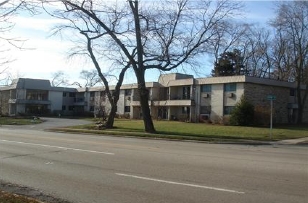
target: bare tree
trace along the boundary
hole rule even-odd
[[[84,87],[92,87],[99,83],[101,80],[96,69],[92,69],[94,70],[83,70],[80,72],[80,76],[79,77],[84,80],[84,83],[82,84],[78,82],[74,82],[73,84],[74,84],[81,88]]]
[[[297,91],[298,113],[297,122],[301,124],[303,117],[303,112],[308,94],[308,81],[307,77],[308,61],[308,1],[294,1],[292,2],[284,2],[279,4],[276,11],[277,13],[275,19],[271,20],[271,24],[275,30],[275,60],[275,67],[281,77],[290,81],[295,81],[297,85]],[[305,90],[303,95],[301,85],[305,85]]]
[[[4,67],[11,61],[6,57],[8,56],[4,56],[4,53],[8,52],[8,47],[7,49],[6,44],[12,44],[12,39],[8,38],[5,37],[4,34],[5,33],[11,30],[13,26],[12,23],[9,22],[9,19],[14,12],[19,6],[15,7],[17,8],[12,8],[9,6],[8,5],[9,1],[7,0],[5,1],[0,1],[0,42],[1,47],[0,51],[1,55],[0,60],[0,68],[1,66],[0,74],[4,74],[8,67]]]
[[[65,85],[65,86],[69,84],[68,75],[66,74],[62,71],[58,71],[51,74],[51,86],[56,87],[60,86],[61,85]]]
[[[221,54],[230,51],[237,50],[237,49],[242,51],[241,46],[245,40],[250,27],[248,24],[245,24],[237,22],[233,22],[229,19],[216,25],[214,31],[216,32],[215,36],[217,37],[213,40],[212,39],[212,44],[210,47],[213,52],[214,60],[214,64],[217,64]],[[207,47],[208,49],[208,44]]]
[[[1,53],[0,60],[0,76],[2,73],[2,75],[6,74],[8,76],[3,78],[5,79],[3,80],[10,80],[9,77],[9,73],[7,72],[9,68],[9,63],[15,60],[8,56],[8,54],[11,49],[12,48],[23,49],[23,45],[25,41],[24,39],[17,38],[12,36],[8,34],[14,27],[14,23],[12,23],[11,18],[19,12],[20,10],[29,12],[33,15],[36,11],[36,3],[33,1],[29,1],[17,0],[13,1],[9,0],[0,0],[0,55]]]
[[[109,52],[109,59],[115,56],[116,59],[127,64],[125,67],[131,66],[137,79],[140,101],[145,129],[146,132],[156,133],[153,123],[148,103],[149,93],[145,83],[145,71],[151,69],[156,69],[162,71],[170,71],[179,67],[188,67],[195,63],[194,58],[208,52],[208,49],[203,49],[207,45],[211,47],[216,38],[215,27],[220,27],[219,24],[235,15],[242,6],[240,2],[224,0],[211,2],[207,0],[189,1],[191,0],[151,1],[146,1],[142,2],[130,0],[126,2],[118,3],[117,1],[113,4],[109,0],[107,3],[89,0],[81,1],[65,1],[60,1],[66,7],[62,10],[58,10],[53,14],[59,16],[59,13],[67,19],[79,18],[78,23],[75,19],[74,23],[83,26],[80,30],[83,35],[87,34],[88,43],[93,41],[94,37],[89,37],[88,27],[96,28],[95,32],[105,44],[100,44],[100,48],[106,47],[113,50]],[[84,28],[88,32],[83,32]]]
[[[273,43],[271,38],[270,31],[264,28],[253,25],[249,25],[247,31],[243,37],[243,40],[239,47],[242,51],[244,58],[244,64],[250,76],[257,77],[266,77],[270,78],[272,70],[271,71],[272,63],[272,47]]]
[[[114,46],[113,42],[106,38],[107,34],[105,30],[100,28],[98,24],[93,19],[82,12],[75,12],[70,10],[70,5],[66,2],[62,2],[66,6],[64,10],[59,10],[54,13],[49,13],[45,7],[45,9],[48,13],[55,17],[67,20],[69,23],[64,25],[60,25],[55,28],[55,32],[58,33],[68,29],[79,33],[84,38],[75,41],[76,45],[71,51],[71,56],[77,56],[84,55],[90,58],[96,70],[96,74],[94,71],[81,71],[81,77],[86,80],[85,86],[94,86],[98,82],[102,81],[105,87],[105,92],[110,103],[111,107],[105,126],[107,128],[113,128],[114,120],[117,110],[117,103],[119,99],[120,92],[120,88],[123,82],[125,71],[129,68],[131,63],[116,53],[120,52],[118,48]],[[117,74],[117,82],[114,90],[110,90],[108,78],[112,75],[112,70],[116,70]],[[107,73],[103,73],[102,67],[106,59],[112,61],[112,67],[117,66],[117,68],[110,68],[111,70]],[[122,17],[115,12],[111,13],[109,17],[114,21],[122,20]],[[75,82],[75,84],[81,87],[80,83]],[[103,45],[104,44],[108,46],[107,50]]]
[[[7,72],[3,73],[4,77],[2,77],[1,81],[0,79],[0,84],[4,86],[6,86],[13,85],[14,81],[16,81],[20,78],[24,77],[24,74],[19,73],[21,72],[15,71],[17,72],[9,71],[5,71]]]

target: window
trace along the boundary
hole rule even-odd
[[[48,91],[42,90],[27,90],[26,95],[26,99],[29,100],[34,100],[47,101],[48,99]]]
[[[295,96],[296,92],[297,91],[293,88],[291,88],[290,91],[290,96]]]
[[[74,102],[84,102],[84,98],[78,97],[80,98],[74,98]]]
[[[182,114],[190,114],[190,107],[182,107]]]
[[[62,107],[63,112],[64,111],[66,110],[66,106],[64,104]]]
[[[95,96],[95,92],[90,92],[90,97],[94,97]]]
[[[130,106],[125,106],[124,108],[124,112],[128,112],[126,113],[130,112]]]
[[[190,99],[190,86],[185,86],[187,87],[183,87],[183,99]]]
[[[224,109],[224,115],[230,115],[234,108],[234,106],[225,106]]]
[[[225,84],[224,87],[224,91],[227,92],[236,91],[236,83],[227,83],[229,84]]]
[[[90,106],[90,111],[94,111],[94,106]]]
[[[75,93],[74,92],[70,92],[69,95],[69,97],[75,97]]]
[[[74,110],[74,106],[69,106],[69,111],[73,111]]]
[[[63,97],[66,97],[67,93],[65,92],[63,92]]]
[[[131,96],[131,89],[125,89],[125,96]]]
[[[211,112],[211,106],[200,106],[200,114],[210,114]]]
[[[210,84],[206,84],[208,85],[202,85],[201,88],[201,92],[211,92],[212,88],[212,85]]]

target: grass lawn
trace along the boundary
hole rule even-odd
[[[41,123],[43,121],[39,119],[26,118],[22,118],[6,117],[0,117],[0,125],[25,125]]]
[[[18,195],[5,192],[0,190],[0,203],[40,203],[39,201],[26,197]]]
[[[157,137],[163,137],[179,139],[211,140],[216,139],[240,139],[268,141],[268,140],[279,140],[296,138],[307,137],[308,135],[308,126],[285,126],[273,127],[272,134],[272,139],[270,137],[270,132],[269,128],[257,127],[224,126],[220,125],[207,124],[201,123],[188,123],[172,121],[154,121],[155,128],[158,132],[157,136],[145,133],[144,134],[143,121],[141,120],[134,120],[116,119],[114,124],[115,128],[106,130],[95,130],[95,124],[80,126],[76,126],[71,128],[78,129],[91,130],[92,133],[105,134],[122,134],[138,136]]]

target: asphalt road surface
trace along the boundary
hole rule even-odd
[[[199,202],[221,203],[308,203],[308,148],[304,146],[277,146],[225,145],[128,138],[71,134],[46,132],[29,127],[28,129],[0,127],[0,180],[29,187],[38,189],[46,194],[76,203],[145,203],[182,203]]]

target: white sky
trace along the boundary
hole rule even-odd
[[[80,81],[79,76],[80,71],[84,69],[92,69],[95,67],[90,63],[86,63],[85,61],[77,60],[69,60],[67,56],[67,51],[73,45],[67,40],[63,39],[59,36],[50,36],[52,27],[60,21],[57,19],[53,19],[45,15],[46,16],[37,16],[33,17],[27,16],[18,16],[14,18],[15,26],[13,30],[11,31],[10,36],[18,37],[27,40],[24,44],[25,50],[12,49],[8,54],[10,58],[17,59],[9,64],[9,71],[21,77],[45,79],[51,79],[51,73],[61,70],[67,74],[70,81]],[[247,12],[246,19],[247,22],[254,22],[262,24],[265,23],[274,16],[273,2],[267,1],[246,1]],[[152,71],[147,73],[147,81],[157,81],[159,74],[157,71]],[[212,68],[211,64],[207,64],[204,70],[203,77],[210,74]],[[131,83],[135,82],[133,74],[128,74],[124,83]]]

